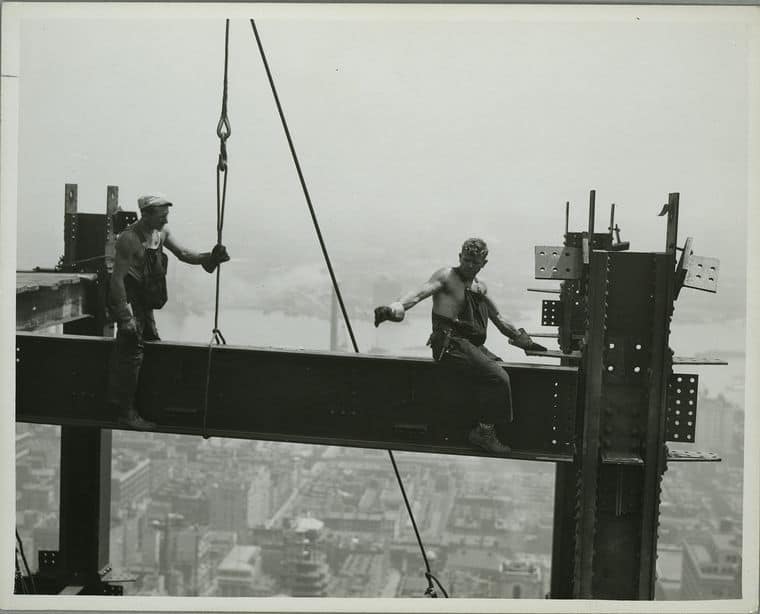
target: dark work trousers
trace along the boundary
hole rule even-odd
[[[492,353],[483,345],[476,345],[461,337],[451,335],[448,347],[438,362],[441,367],[447,369],[456,377],[472,381],[475,387],[478,412],[475,417],[482,423],[491,424],[514,420],[510,380],[509,376],[500,364],[500,358]],[[440,355],[440,345],[433,343],[433,358]]]
[[[144,355],[144,341],[160,340],[154,318],[153,309],[146,308],[142,302],[132,297],[130,301],[136,325],[135,333],[125,332],[119,329],[117,333],[115,345],[111,355],[110,363],[108,389],[108,402],[118,405],[122,412],[134,407],[135,396]]]

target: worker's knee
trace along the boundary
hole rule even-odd
[[[506,371],[496,363],[490,363],[487,368],[482,371],[482,378],[492,384],[500,384],[509,387],[510,385],[510,378]]]

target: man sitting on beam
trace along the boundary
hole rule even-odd
[[[405,311],[432,295],[432,333],[427,343],[432,347],[433,359],[454,374],[469,378],[476,384],[477,422],[467,436],[471,443],[491,453],[508,454],[512,450],[498,439],[495,428],[496,422],[511,422],[514,418],[509,376],[499,363],[501,359],[484,346],[489,318],[500,332],[509,338],[509,343],[524,350],[545,351],[544,347],[534,342],[523,328],[518,329],[501,315],[495,304],[488,295],[485,283],[476,276],[487,262],[488,248],[481,238],[469,238],[464,242],[459,255],[459,266],[438,269],[421,288],[407,294],[392,304],[375,308],[375,327],[387,320],[398,322],[404,320]]]

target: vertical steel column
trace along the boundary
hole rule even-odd
[[[109,553],[112,431],[93,428],[63,426],[61,430],[59,547],[59,569],[63,582],[92,583],[98,579],[98,572],[108,563]],[[78,242],[93,239],[79,236],[76,222],[77,204],[77,185],[66,183],[65,204],[66,215],[64,265],[74,265]],[[95,318],[65,324],[62,331],[66,334],[101,335],[110,333],[105,323],[104,292],[93,293],[90,308]],[[110,197],[106,209],[113,210]]]
[[[574,598],[593,598],[592,587],[595,535],[597,516],[597,485],[600,462],[600,425],[602,398],[602,380],[605,330],[606,326],[606,301],[608,262],[609,254],[605,252],[592,252],[589,246],[590,256],[588,291],[588,321],[586,345],[582,370],[585,381],[584,416],[582,438],[582,448],[579,454],[581,476],[580,491],[580,505],[576,526],[576,552],[574,566]]]
[[[653,314],[652,356],[647,421],[647,436],[644,454],[645,462],[640,567],[639,599],[653,599],[655,590],[657,547],[661,480],[667,464],[665,434],[667,383],[672,370],[672,351],[669,347],[669,334],[674,305],[676,254],[680,193],[670,193],[668,201],[666,243],[666,252],[664,256],[655,259],[655,278]]]
[[[667,384],[672,368],[672,352],[669,348],[668,341],[673,304],[672,295],[674,284],[674,262],[670,256],[657,255],[654,260],[655,276],[653,315],[652,347],[646,428],[646,439],[643,454],[645,462],[643,480],[639,580],[638,599],[654,599],[661,479],[666,467],[665,429]]]
[[[577,528],[580,499],[579,487],[581,475],[580,451],[576,449],[574,464],[556,463],[554,475],[554,514],[553,518],[551,584],[550,595],[552,599],[571,599],[575,592],[575,559],[577,548]],[[576,349],[573,339],[573,317],[577,312],[575,302],[580,301],[586,302],[585,289],[587,277],[585,274],[582,279],[562,281],[559,299],[562,303],[562,320],[559,329],[560,348],[567,353]],[[579,377],[578,388],[578,396],[579,402],[576,410],[574,439],[576,447],[583,440],[584,410],[585,387],[583,379]],[[575,242],[570,236],[570,201],[565,202],[565,224],[564,245],[574,247],[583,247],[583,238]],[[561,358],[560,365],[576,364],[566,358]]]
[[[77,184],[65,184],[65,192],[64,199],[65,203],[64,220],[64,263],[73,263],[77,258],[76,250],[78,230],[76,217],[78,201],[78,188]]]
[[[107,186],[106,224],[105,251],[105,268],[108,273],[112,271],[114,256],[115,258],[115,238],[113,224],[113,217],[117,212],[119,205],[119,190],[118,186]]]
[[[96,579],[98,572],[107,565],[109,558],[109,548],[111,477],[111,431],[106,429],[63,426],[61,432],[60,506],[59,527],[59,562],[66,582],[71,583],[74,578],[82,577],[82,582],[89,583]]]
[[[569,599],[573,597],[574,577],[574,565],[576,530],[575,516],[576,494],[576,487],[578,468],[578,464],[555,463],[555,473],[551,573],[550,598],[555,599]]]

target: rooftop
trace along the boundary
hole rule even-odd
[[[233,572],[231,573],[252,572],[255,568],[256,561],[260,555],[260,548],[257,546],[238,546],[233,547],[232,549],[222,561],[217,569],[218,573]]]
[[[658,580],[671,582],[681,582],[683,551],[681,547],[677,546],[668,545],[657,547],[657,559],[656,568]]]

